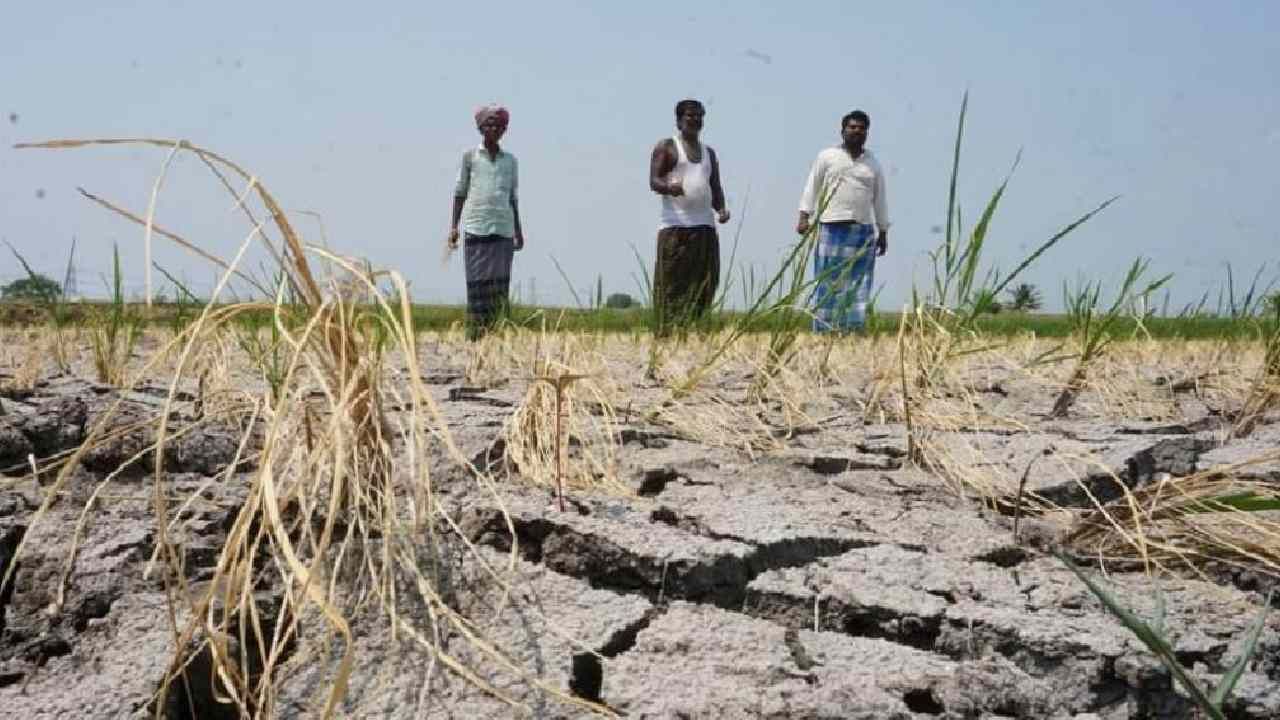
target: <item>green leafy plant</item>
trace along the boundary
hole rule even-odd
[[[291,321],[289,306],[279,301],[272,315],[264,319],[258,315],[247,313],[239,317],[234,325],[237,343],[259,371],[268,386],[273,403],[279,403],[282,398],[289,371],[290,352],[284,341],[280,324]],[[276,281],[279,288],[285,281],[283,274],[276,274]],[[350,323],[353,334],[361,329],[358,323]],[[348,311],[346,306],[338,306],[340,311]]]
[[[964,232],[957,192],[961,154],[969,99],[967,91],[962,98],[953,151],[943,244],[929,253],[932,263],[932,291],[925,297],[913,286],[910,309],[903,319],[910,329],[910,342],[900,342],[900,347],[914,353],[918,386],[926,387],[934,383],[949,361],[959,356],[990,349],[990,345],[970,347],[978,318],[997,309],[1000,297],[1021,274],[1054,245],[1117,200],[1118,196],[1106,200],[1062,228],[1040,244],[1006,274],[992,267],[982,271],[989,230],[1012,176],[1020,161],[1020,150],[1008,173],[987,201],[978,221],[968,233]]]
[[[984,270],[984,255],[992,222],[1020,160],[1021,151],[1016,155],[1009,171],[987,201],[976,224],[966,234],[957,197],[959,172],[969,97],[967,91],[962,98],[953,149],[943,243],[929,254],[932,261],[932,283],[927,294],[913,286],[908,310],[901,317],[897,341],[905,417],[908,423],[908,443],[913,461],[923,462],[921,433],[924,426],[914,422],[913,403],[918,406],[930,397],[930,388],[938,385],[951,361],[960,357],[993,349],[996,345],[984,340],[975,344],[977,319],[998,309],[1000,296],[1040,257],[1065,237],[1117,200],[1118,196],[1106,200],[1068,224],[1037,246],[1006,274],[991,266]],[[909,367],[913,368],[914,384],[907,377]],[[911,395],[910,389],[913,385],[921,391]]]
[[[1219,315],[1228,317],[1238,320],[1252,317],[1258,314],[1266,312],[1267,294],[1276,284],[1275,277],[1264,286],[1259,286],[1262,276],[1266,272],[1267,264],[1263,263],[1255,273],[1250,284],[1241,296],[1237,298],[1232,265],[1227,262],[1226,269],[1227,274],[1226,297],[1226,304],[1224,309],[1221,291],[1219,298]]]
[[[174,311],[169,317],[169,323],[170,329],[175,336],[181,333],[198,314],[203,304],[188,287],[158,264],[152,266],[174,285]]]
[[[141,332],[141,322],[127,306],[123,293],[123,280],[118,247],[113,245],[113,272],[111,280],[111,301],[105,315],[97,319],[90,335],[93,354],[93,362],[99,382],[120,387],[125,385],[126,366]]]
[[[34,271],[28,262],[12,245],[5,241],[10,250],[22,266],[28,277],[10,283],[0,290],[0,296],[5,299],[27,301],[45,307],[49,313],[49,321],[54,334],[52,347],[54,360],[61,371],[69,370],[69,360],[67,355],[66,330],[71,321],[62,287],[50,278]]]
[[[673,394],[677,397],[684,396],[695,388],[737,342],[748,333],[767,329],[770,334],[766,364],[756,379],[756,388],[760,387],[785,363],[798,335],[810,323],[811,315],[796,310],[811,294],[818,283],[837,277],[839,273],[848,273],[857,257],[850,258],[815,277],[806,279],[808,263],[817,246],[819,222],[814,222],[805,234],[790,247],[777,271],[759,293],[751,298],[745,311],[737,317],[727,332],[689,373]],[[834,185],[823,189],[814,216],[820,219],[835,189]]]
[[[1064,283],[1064,300],[1078,347],[1076,366],[1055,402],[1050,416],[1057,418],[1065,417],[1086,383],[1088,369],[1106,350],[1114,339],[1115,331],[1127,308],[1137,300],[1144,300],[1169,281],[1173,274],[1168,274],[1144,285],[1140,283],[1149,266],[1149,260],[1137,258],[1126,274],[1111,305],[1104,310],[1099,307],[1102,282],[1084,282],[1075,289]]]
[[[1059,558],[1087,587],[1094,596],[1137,638],[1146,646],[1169,671],[1178,684],[1185,690],[1199,709],[1211,720],[1226,720],[1223,706],[1258,649],[1258,643],[1270,605],[1272,594],[1268,594],[1262,610],[1246,632],[1245,639],[1240,655],[1228,669],[1216,686],[1210,690],[1201,686],[1182,665],[1166,635],[1164,627],[1164,603],[1162,595],[1157,595],[1157,613],[1152,623],[1148,623],[1126,608],[1110,593],[1064,555],[1058,554]]]
[[[944,242],[942,246],[930,253],[933,267],[933,285],[930,307],[951,311],[940,315],[951,329],[972,331],[975,320],[981,315],[989,312],[1000,296],[1017,278],[1041,256],[1066,236],[1117,200],[1118,196],[1108,199],[1067,225],[1043,242],[1017,264],[1011,272],[1004,274],[993,268],[980,273],[990,225],[1021,157],[1021,151],[1016,155],[1009,172],[989,199],[977,223],[966,237],[962,232],[961,215],[956,198],[961,151],[968,101],[967,91],[962,100],[953,155],[953,165],[950,181]]]

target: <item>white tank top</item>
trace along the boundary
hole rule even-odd
[[[677,163],[665,179],[668,183],[680,179],[684,193],[680,196],[662,195],[660,227],[681,227],[714,226],[715,216],[711,203],[711,149],[703,143],[701,162],[695,163],[690,162],[680,137],[674,135],[673,140],[677,154]]]

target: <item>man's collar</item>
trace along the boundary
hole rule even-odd
[[[841,151],[855,160],[860,160],[866,158],[871,157],[873,154],[869,147],[864,146],[860,155],[853,157],[843,143],[837,143],[833,148]]]

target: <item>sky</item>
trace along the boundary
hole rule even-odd
[[[990,265],[1007,270],[1057,230],[1113,195],[1121,198],[1042,257],[1024,277],[1042,289],[1049,307],[1060,307],[1063,281],[1117,281],[1135,257],[1150,257],[1152,274],[1173,273],[1171,300],[1175,307],[1218,292],[1231,265],[1238,283],[1265,265],[1264,282],[1280,272],[1280,230],[1265,218],[1280,192],[1280,2],[838,2],[503,2],[90,2],[6,3],[0,11],[0,234],[38,271],[62,280],[74,237],[76,284],[81,295],[105,296],[113,246],[119,247],[127,293],[140,298],[144,287],[144,230],[81,197],[77,186],[143,215],[169,152],[163,148],[120,146],[67,150],[12,149],[16,143],[65,138],[145,137],[186,140],[232,159],[257,177],[291,214],[305,240],[404,274],[416,302],[464,302],[462,258],[442,259],[459,157],[478,141],[471,113],[480,103],[501,102],[513,116],[503,146],[518,156],[526,248],[516,256],[512,289],[525,303],[574,304],[571,284],[584,299],[601,277],[605,291],[640,295],[638,278],[653,259],[659,200],[647,187],[648,156],[656,140],[672,135],[674,102],[694,96],[708,107],[703,139],[716,150],[733,220],[720,231],[730,299],[741,300],[744,268],[754,266],[757,278],[775,269],[792,242],[801,187],[817,151],[838,142],[839,117],[857,107],[872,115],[870,147],[885,167],[893,230],[875,275],[882,305],[896,305],[931,282],[930,252],[940,244],[957,116],[964,92],[970,99],[958,194],[965,220],[976,217],[1021,150],[1022,157],[988,234]],[[156,222],[217,256],[232,257],[251,229],[232,197],[196,157],[177,154],[156,197]],[[159,237],[153,261],[198,292],[213,287],[215,268]],[[13,254],[0,247],[0,283],[24,276]],[[255,248],[245,264],[258,269],[266,256]],[[156,273],[155,289],[172,293],[172,284]]]

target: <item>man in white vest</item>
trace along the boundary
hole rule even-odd
[[[869,116],[861,110],[853,110],[841,119],[841,144],[821,150],[814,162],[802,194],[796,232],[806,236],[815,220],[819,223],[814,263],[815,287],[813,297],[814,331],[860,332],[864,329],[866,310],[873,280],[876,258],[887,252],[889,223],[884,173],[876,157],[865,146],[870,124]]]
[[[676,104],[675,111],[677,134],[657,142],[650,157],[649,188],[661,197],[661,213],[652,290],[657,319],[656,333],[663,337],[676,327],[701,317],[713,302],[719,282],[719,244],[715,223],[726,223],[730,218],[721,184],[718,159],[714,151],[699,140],[706,110],[698,100],[686,99]]]

